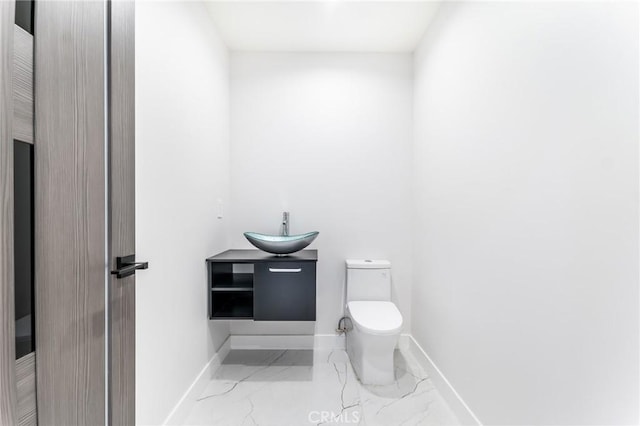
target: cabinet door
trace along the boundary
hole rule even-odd
[[[256,264],[254,274],[254,320],[287,321],[315,321],[316,315],[316,262],[268,262]]]

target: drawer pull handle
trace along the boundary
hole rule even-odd
[[[270,273],[271,272],[280,273],[297,273],[301,272],[301,268],[269,268]]]

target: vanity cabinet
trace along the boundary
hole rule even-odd
[[[252,319],[258,321],[316,321],[316,274],[317,250],[305,250],[286,257],[279,257],[257,250],[229,250],[207,259],[208,282],[207,289],[209,319],[216,320],[243,319]]]
[[[316,316],[316,262],[263,262],[255,265],[254,310],[254,319],[274,321],[280,320],[301,321],[314,321]]]

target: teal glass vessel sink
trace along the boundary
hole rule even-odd
[[[313,242],[320,232],[315,231],[303,234],[283,236],[284,235],[271,235],[252,232],[245,232],[244,235],[250,243],[254,245],[257,248],[266,252],[282,256],[294,253],[303,249]]]

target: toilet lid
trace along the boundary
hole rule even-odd
[[[347,306],[351,317],[358,327],[369,333],[376,334],[393,334],[399,332],[402,325],[402,316],[394,303],[387,301],[351,301]]]

